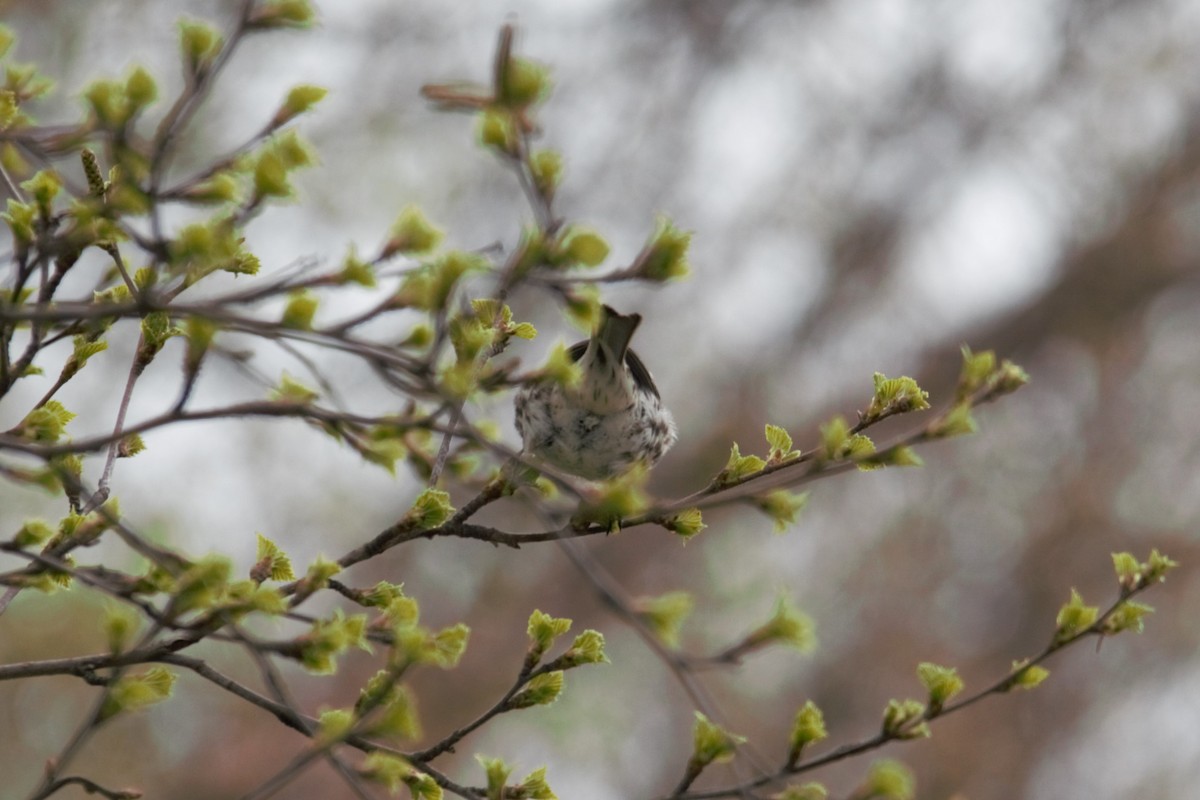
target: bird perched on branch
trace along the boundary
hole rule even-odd
[[[590,339],[574,344],[568,351],[581,370],[581,379],[574,387],[548,381],[524,386],[515,400],[516,426],[522,438],[525,452],[579,477],[591,480],[613,478],[640,463],[652,467],[675,442],[677,435],[673,417],[664,406],[650,373],[628,344],[642,319],[638,314],[623,315],[603,305],[600,323]]]

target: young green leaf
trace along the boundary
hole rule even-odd
[[[528,682],[525,688],[520,691],[508,701],[507,706],[512,709],[520,709],[527,708],[537,705],[548,705],[557,700],[563,689],[564,683],[564,673],[559,671],[538,674]]]
[[[729,458],[725,466],[715,479],[716,486],[726,486],[735,484],[761,471],[766,467],[766,462],[760,457],[753,455],[742,456],[738,445],[735,441],[732,446]]]
[[[673,649],[679,646],[680,632],[683,624],[694,608],[694,600],[688,592],[674,591],[655,597],[639,598],[634,606],[638,615],[662,641],[668,647]]]
[[[290,559],[275,543],[261,534],[257,534],[258,543],[256,564],[251,571],[251,576],[256,582],[261,583],[266,580],[285,581],[290,581],[295,579]]]
[[[126,675],[117,680],[110,688],[97,717],[97,721],[104,721],[122,712],[139,710],[167,699],[172,693],[176,675],[162,667],[153,667],[138,675]]]
[[[541,657],[553,644],[558,637],[569,631],[572,621],[566,618],[555,618],[539,610],[535,610],[530,616],[527,628],[528,635],[531,642],[527,657],[535,664]]]
[[[928,737],[930,732],[926,719],[926,708],[924,704],[916,700],[907,700],[901,701],[893,699],[889,701],[884,713],[882,731],[887,736],[902,740]]]
[[[733,734],[708,719],[703,713],[696,711],[693,733],[693,748],[692,763],[698,767],[702,768],[714,763],[724,762],[732,759],[737,747],[746,741],[745,737]]]
[[[809,493],[796,493],[783,489],[779,489],[758,497],[753,498],[751,502],[774,521],[774,528],[777,533],[783,532],[791,525],[795,523],[798,515],[808,503]]]
[[[1080,635],[1094,624],[1099,614],[1099,609],[1095,606],[1087,606],[1078,592],[1072,588],[1070,601],[1060,608],[1056,621],[1055,641],[1060,643],[1074,638]]]
[[[873,763],[870,767],[866,781],[860,796],[874,798],[881,800],[912,800],[915,796],[915,779],[911,770],[901,762],[891,759],[884,759]]]
[[[798,761],[804,747],[824,740],[828,736],[822,712],[810,699],[796,714],[789,738],[789,749],[788,764],[793,765]]]
[[[956,669],[937,665],[929,662],[922,662],[917,669],[918,677],[928,692],[930,715],[935,715],[940,712],[944,705],[963,690],[964,684],[962,678],[958,676]]]
[[[1028,666],[1029,659],[1013,661],[1012,672],[1016,676],[1007,688],[1032,689],[1040,685],[1050,674],[1048,670],[1038,665]]]
[[[687,260],[687,254],[692,234],[675,227],[669,219],[664,217],[659,219],[656,229],[630,269],[632,274],[650,281],[662,282],[686,276],[690,270]]]
[[[703,521],[702,512],[697,508],[689,508],[668,517],[661,518],[658,522],[665,528],[677,534],[686,542],[707,527]]]

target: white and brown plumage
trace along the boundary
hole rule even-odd
[[[664,407],[650,373],[628,344],[642,319],[638,314],[622,315],[604,305],[600,324],[591,338],[573,345],[568,352],[583,371],[579,385],[569,388],[553,382],[525,385],[516,398],[516,426],[522,438],[525,451],[567,472],[589,480],[607,479],[621,474],[640,462],[652,467],[676,441],[676,428],[670,412]]]

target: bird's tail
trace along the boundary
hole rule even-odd
[[[622,315],[606,305],[602,307],[602,317],[596,337],[607,346],[615,359],[615,366],[623,363],[631,340],[642,319],[639,314]]]

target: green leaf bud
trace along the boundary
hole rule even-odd
[[[417,206],[409,205],[404,208],[390,230],[389,238],[382,251],[381,258],[388,258],[397,253],[412,254],[421,254],[434,250],[442,240],[444,234],[428,220]]]
[[[911,770],[900,761],[889,759],[884,759],[873,763],[870,767],[864,788],[860,795],[865,797],[876,798],[880,800],[912,800],[915,796],[915,779]]]
[[[515,126],[511,116],[508,112],[499,109],[489,108],[480,113],[478,127],[478,134],[481,144],[511,156],[518,152],[518,138]]]
[[[707,527],[703,520],[701,511],[697,508],[689,508],[670,516],[658,520],[659,524],[663,527],[677,534],[686,542]]]
[[[1001,395],[1013,392],[1027,384],[1030,379],[1029,375],[1019,366],[1006,359],[1002,361],[1000,368],[994,378],[996,392]]]
[[[379,750],[368,753],[359,772],[366,778],[383,786],[392,794],[397,794],[406,776],[414,772],[412,768],[404,758]]]
[[[535,187],[543,197],[552,198],[561,182],[563,171],[563,162],[562,155],[556,151],[543,149],[534,152],[529,158],[529,167]]]
[[[922,390],[912,378],[905,376],[890,379],[877,371],[874,375],[874,394],[864,418],[866,422],[873,422],[895,414],[928,409],[928,393]]]
[[[371,648],[365,636],[367,625],[366,615],[358,614],[347,617],[341,609],[336,609],[332,617],[328,619],[319,619],[314,622],[310,631],[296,640],[297,650],[287,654],[297,656],[304,667],[314,674],[333,674],[336,670],[336,658],[352,646],[370,652]]]
[[[1144,604],[1126,600],[1117,607],[1105,620],[1102,631],[1106,634],[1115,634],[1130,630],[1140,633],[1144,630],[1144,617],[1154,611],[1153,607]]]
[[[457,666],[468,644],[470,628],[461,622],[436,633],[431,640],[433,647],[430,654],[430,662],[444,669],[452,669]]]
[[[134,110],[138,110],[151,104],[157,100],[158,92],[155,80],[145,68],[138,66],[131,72],[126,80],[125,91],[129,104]]]
[[[387,608],[393,601],[403,598],[407,599],[403,589],[403,584],[395,584],[385,581],[378,581],[376,585],[362,594],[360,601],[365,606],[377,608]]]
[[[771,800],[827,800],[829,794],[823,784],[816,782],[808,782],[801,785],[790,785],[781,792],[771,796]]]
[[[693,751],[691,763],[697,767],[702,768],[711,764],[732,760],[737,747],[746,741],[745,737],[733,734],[708,719],[703,713],[696,711],[693,732]]]
[[[1142,566],[1132,554],[1127,552],[1112,553],[1113,564],[1119,584],[1123,590],[1130,591],[1138,587],[1142,578]]]
[[[257,534],[257,560],[251,571],[251,576],[258,584],[266,580],[285,581],[291,581],[295,579],[294,572],[289,557],[272,541],[261,534]]]
[[[23,181],[20,185],[33,199],[45,217],[49,217],[51,205],[60,192],[63,185],[61,177],[54,170],[46,169],[38,172],[30,179]]]
[[[683,624],[694,608],[694,600],[689,592],[675,591],[658,596],[638,599],[634,606],[636,613],[667,647],[674,649],[679,646],[680,634]]]
[[[612,529],[616,528],[623,519],[635,516],[645,511],[650,506],[650,500],[644,489],[648,472],[644,466],[639,464],[623,474],[588,488],[585,492],[574,520],[576,524],[593,523],[607,525]]]
[[[822,712],[810,699],[799,710],[795,716],[789,738],[789,748],[788,765],[793,766],[797,763],[804,747],[824,740],[828,736]]]
[[[714,481],[717,486],[726,486],[735,484],[761,471],[766,465],[766,461],[755,455],[742,456],[737,442],[732,445],[729,458],[726,465],[717,476]]]
[[[399,342],[397,346],[416,349],[422,349],[430,345],[433,339],[434,333],[432,329],[428,324],[420,323],[413,326],[406,338]]]
[[[835,460],[844,456],[851,435],[849,425],[843,416],[838,415],[820,427],[822,442],[821,456],[829,460]]]
[[[1040,685],[1050,674],[1048,670],[1038,665],[1028,666],[1029,659],[1013,661],[1012,673],[1016,675],[1007,688],[1032,689]]]
[[[493,347],[497,339],[497,330],[474,316],[457,316],[452,319],[449,328],[449,335],[456,354],[457,363],[472,365],[479,354]],[[468,371],[473,375],[473,369]]]
[[[945,704],[962,691],[965,684],[955,668],[944,667],[928,662],[923,662],[918,665],[917,672],[919,679],[928,692],[929,698],[928,704],[931,717],[939,713]]]
[[[406,740],[419,739],[422,735],[422,729],[417,711],[415,698],[407,686],[393,684],[391,675],[382,669],[373,680],[378,683],[386,678],[390,689],[376,702],[372,702],[366,689],[355,708],[379,706],[381,712],[368,728],[371,734],[400,738]]]
[[[249,27],[258,29],[281,28],[308,28],[315,22],[315,13],[309,0],[270,0],[255,7],[248,21]]]
[[[19,549],[41,544],[50,539],[54,532],[50,526],[44,521],[39,519],[35,519],[26,521],[14,536],[13,543]]]
[[[911,466],[918,467],[924,464],[923,460],[910,446],[894,446],[878,452],[877,457],[869,458],[863,462],[860,467],[875,464],[882,466]]]
[[[605,640],[603,634],[593,629],[587,629],[576,636],[570,647],[562,656],[555,660],[555,664],[563,669],[569,669],[584,665],[604,663],[609,663],[605,650]]]
[[[540,767],[527,775],[518,785],[511,787],[509,796],[518,800],[557,800],[557,797],[551,789],[546,780],[547,767]]]
[[[690,270],[686,259],[692,233],[677,229],[666,217],[660,219],[656,230],[637,258],[629,271],[633,274],[648,280],[661,282],[686,276]]]
[[[304,84],[293,87],[271,121],[270,127],[275,128],[287,123],[296,117],[309,111],[328,94],[328,90],[319,86]]]
[[[512,336],[526,340],[531,340],[536,338],[538,332],[535,326],[527,322],[521,322],[513,326],[510,332]]]
[[[171,616],[176,618],[193,610],[208,610],[217,605],[225,594],[231,572],[231,565],[228,559],[216,556],[208,556],[193,563],[170,584],[169,588],[172,598],[170,606]]]
[[[800,512],[807,504],[809,496],[807,492],[797,493],[783,489],[779,489],[757,497],[753,498],[751,502],[774,521],[774,528],[777,533],[783,532],[791,525],[795,523]]]
[[[1147,563],[1142,567],[1143,581],[1147,584],[1165,581],[1166,573],[1178,566],[1178,562],[1162,554],[1155,548],[1151,552]]]
[[[279,323],[284,327],[301,330],[309,330],[312,326],[312,322],[318,306],[318,299],[314,294],[305,290],[291,292]]]
[[[402,432],[398,433],[383,426],[379,426],[371,430],[366,440],[352,440],[352,444],[360,455],[368,462],[383,467],[391,474],[395,474],[395,463],[408,455],[408,450],[402,438]]]
[[[415,598],[404,596],[398,596],[386,603],[383,607],[383,617],[393,628],[410,627],[417,625],[420,613],[419,604]]]
[[[560,670],[537,675],[530,680],[525,687],[510,699],[507,706],[512,709],[521,709],[539,705],[547,705],[556,701],[563,690],[564,684],[564,673]]]
[[[87,362],[93,356],[107,349],[107,342],[102,339],[92,339],[87,336],[80,335],[73,338],[73,353],[68,359],[62,371],[62,380],[66,380],[74,376]]]
[[[309,405],[319,397],[319,393],[296,380],[285,371],[282,375],[278,386],[272,390],[270,397],[272,401],[286,404]]]
[[[275,136],[268,145],[268,149],[278,155],[287,171],[312,166],[317,163],[316,153],[310,144],[292,128]]]
[[[776,642],[789,646],[803,653],[808,653],[814,650],[816,646],[815,624],[809,616],[796,607],[788,596],[782,595],[777,600],[772,616],[767,622],[752,631],[743,641],[740,649],[753,649]]]
[[[429,311],[438,311],[445,308],[454,289],[462,277],[468,273],[483,270],[486,265],[485,259],[475,254],[458,251],[450,251],[408,275],[398,291],[395,300],[399,307],[412,306]]]
[[[413,800],[443,800],[443,791],[432,776],[412,770],[402,779],[409,790]]]
[[[528,654],[531,663],[536,663],[541,657],[552,645],[555,639],[569,631],[572,621],[566,618],[555,618],[539,610],[535,610],[530,616],[527,629],[528,635],[531,642]]]
[[[506,783],[513,769],[500,758],[491,758],[476,754],[476,759],[484,769],[487,779],[487,800],[504,800]]]
[[[930,436],[940,438],[971,434],[975,433],[978,429],[977,424],[971,412],[971,405],[965,402],[961,402],[932,422],[927,430]]]
[[[893,699],[889,701],[884,713],[882,729],[882,733],[890,737],[903,740],[928,737],[930,733],[926,718],[926,708],[924,704],[916,700],[907,700],[901,701]]]
[[[963,358],[963,362],[956,390],[956,401],[961,404],[968,400],[972,395],[985,386],[996,370],[996,358],[993,351],[986,351],[974,354],[968,346],[963,345],[961,349]]]
[[[106,608],[103,619],[103,627],[110,654],[119,654],[125,651],[127,646],[140,626],[139,618],[133,610],[125,606],[111,605]]]
[[[342,264],[342,268],[338,276],[341,284],[355,283],[368,288],[375,288],[376,282],[373,266],[359,258],[355,249],[352,244]]]
[[[288,170],[281,156],[276,152],[268,150],[260,154],[255,162],[253,175],[255,196],[259,198],[273,197],[278,198],[288,198],[293,195],[293,188],[288,180]]]
[[[112,684],[97,716],[97,721],[103,721],[123,712],[140,710],[167,699],[172,693],[176,676],[165,668],[153,667],[138,675],[125,675]]]
[[[117,81],[100,79],[93,81],[84,89],[83,97],[95,118],[101,125],[111,128],[118,128],[126,123],[130,116],[130,103],[123,85]]]
[[[41,406],[30,411],[14,431],[17,436],[39,442],[48,443],[56,443],[65,432],[66,426],[76,415],[65,408],[59,401],[50,400]]]
[[[208,68],[224,45],[223,37],[214,27],[202,21],[186,19],[179,22],[181,48],[186,68],[189,73],[197,73]]]
[[[122,437],[118,442],[117,455],[118,458],[129,458],[137,455],[145,450],[145,444],[140,434],[134,433]]]
[[[187,340],[187,355],[186,360],[188,369],[193,371],[198,368],[201,361],[211,344],[217,330],[216,324],[209,320],[198,317],[189,317],[186,321],[184,327],[184,334]]]
[[[241,198],[241,188],[237,180],[231,175],[227,173],[219,173],[203,181],[185,189],[181,195],[184,199],[193,203],[204,205],[215,205],[236,202]]]
[[[420,530],[426,530],[440,526],[453,515],[455,510],[451,503],[449,494],[442,490],[427,488],[415,499],[411,508],[405,517],[405,524],[411,525]]]
[[[329,560],[323,556],[318,556],[309,566],[304,577],[300,581],[295,595],[297,599],[302,599],[321,589],[325,588],[332,577],[341,571],[342,567],[335,562]]]
[[[349,709],[328,709],[321,712],[318,718],[318,729],[316,735],[316,739],[323,744],[331,744],[342,740],[351,733],[356,720],[353,712]]]
[[[768,424],[765,427],[765,437],[769,446],[768,462],[777,463],[795,459],[801,455],[800,451],[793,450],[793,441],[791,436],[785,428]]]
[[[10,198],[6,202],[6,212],[0,215],[9,226],[16,241],[26,246],[32,243],[36,237],[35,230],[35,222],[37,214],[37,208],[32,204],[22,203]]]
[[[1083,599],[1076,589],[1071,589],[1071,600],[1061,608],[1057,616],[1056,622],[1055,641],[1061,643],[1081,635],[1089,629],[1097,620],[1099,613],[1098,607],[1085,605]]]
[[[497,102],[507,106],[520,109],[540,101],[549,93],[551,84],[548,67],[531,60],[515,57],[510,57],[503,72],[497,94]]]
[[[179,329],[172,325],[167,312],[157,311],[146,314],[143,318],[141,324],[141,331],[143,342],[142,352],[138,355],[143,364],[149,363],[165,344],[171,338],[182,333]]]
[[[580,264],[587,267],[595,267],[602,263],[607,257],[609,253],[609,245],[600,234],[588,228],[572,226],[562,236],[561,252],[570,264]]]

